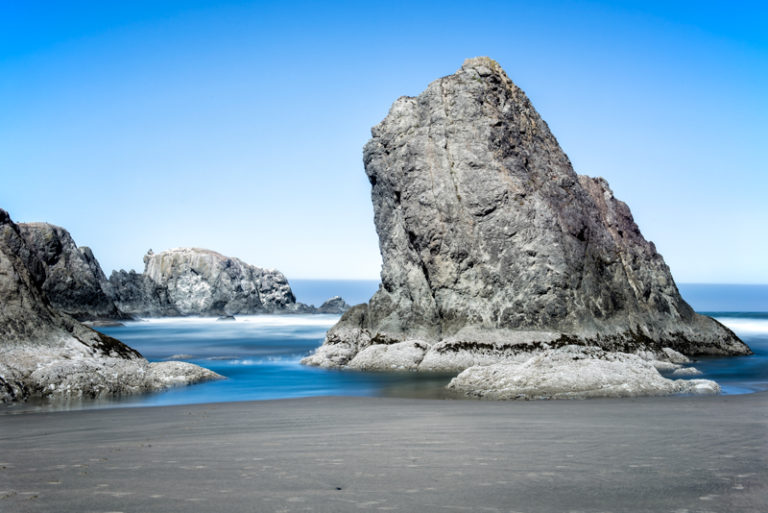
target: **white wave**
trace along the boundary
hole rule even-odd
[[[313,326],[329,328],[338,322],[340,315],[319,314],[297,315],[289,314],[291,315],[258,315],[236,316],[236,322],[241,322],[255,324],[262,326],[272,327],[277,326]]]
[[[226,362],[232,365],[243,365],[247,366],[271,364],[285,364],[289,365],[298,364],[302,357],[281,357],[271,356],[269,357],[255,359],[251,358],[237,359],[233,359]]]
[[[326,328],[331,328],[339,319],[340,315],[320,314],[301,314],[269,315],[266,314],[262,315],[236,315],[234,321],[218,321],[216,317],[176,317],[146,318],[136,321],[130,321],[128,322],[174,325],[198,325],[221,324],[235,325],[239,323],[243,323],[267,327],[286,326],[296,327],[309,326],[314,326]]]
[[[742,333],[751,335],[760,334],[764,334],[768,335],[768,319],[743,318],[733,317],[716,317],[717,320],[738,334]]]

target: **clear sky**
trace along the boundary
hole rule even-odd
[[[0,205],[17,221],[47,221],[69,229],[78,244],[90,246],[105,269],[143,269],[142,254],[180,246],[206,247],[260,266],[280,268],[289,278],[378,278],[380,260],[367,179],[362,166],[362,147],[397,96],[418,94],[434,79],[454,72],[467,57],[486,55],[496,59],[535,104],[579,172],[606,177],[617,196],[629,204],[645,236],[654,241],[679,282],[768,283],[768,9],[765,2],[543,1],[517,2],[302,2],[22,1],[0,0]]]

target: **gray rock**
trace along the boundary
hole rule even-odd
[[[109,296],[109,284],[98,262],[89,247],[78,247],[67,230],[47,223],[21,223],[17,225],[27,245],[37,256],[43,267],[45,278],[41,285],[41,289],[53,307],[74,317],[79,320],[108,319],[121,319],[125,317],[117,308]]]
[[[328,332],[323,346],[303,363],[332,367],[345,366],[370,345],[387,345],[416,340],[427,346],[418,370],[455,369],[513,359],[528,353],[571,345],[593,346],[612,351],[661,353],[664,347],[686,354],[750,354],[750,350],[736,335],[713,319],[696,314],[682,298],[661,255],[643,238],[626,204],[616,200],[604,179],[577,175],[556,140],[523,92],[513,84],[496,62],[486,58],[468,59],[457,73],[431,83],[419,97],[399,97],[385,119],[372,129],[372,138],[364,147],[364,165],[371,184],[375,221],[383,261],[382,284],[368,304],[354,307]]]
[[[720,387],[712,380],[672,380],[662,377],[653,364],[636,355],[574,346],[569,346],[558,349],[540,352],[519,363],[503,363],[467,368],[450,382],[448,388],[471,396],[489,399],[581,399],[593,397],[631,397],[682,394],[711,395],[720,394]]]
[[[347,366],[353,369],[372,371],[407,370],[417,370],[425,356],[429,346],[422,341],[411,340],[387,345],[379,344],[371,345],[356,354]]]
[[[682,367],[674,370],[671,374],[671,376],[677,377],[690,376],[694,376],[704,374],[696,368],[690,367]]]
[[[289,313],[302,314],[315,314],[319,313],[318,308],[313,305],[309,305],[300,302],[296,302],[288,311]]]
[[[26,241],[20,228],[13,222],[5,211],[0,210],[0,402],[22,401],[32,396],[47,397],[87,397],[144,392],[179,384],[221,378],[217,374],[196,366],[157,366],[148,362],[137,352],[116,339],[97,332],[80,323],[72,317],[53,308],[40,287],[46,282],[45,265]]]
[[[113,320],[98,320],[94,321],[84,321],[83,324],[87,326],[92,328],[101,327],[121,327],[126,325],[122,322]]]
[[[302,308],[297,303],[285,276],[278,271],[252,266],[236,258],[227,257],[210,250],[194,248],[178,248],[155,254],[150,250],[144,259],[145,269],[143,274],[123,271],[113,272],[110,279],[113,297],[120,310],[131,314],[143,316],[157,316],[192,315],[217,316],[241,314],[294,312]]]
[[[321,306],[317,308],[317,313],[326,314],[342,314],[347,311],[351,307],[339,296],[334,296],[324,302]]]
[[[112,299],[120,310],[131,315],[149,317],[180,316],[179,312],[171,302],[168,296],[168,289],[162,284],[158,284],[150,280],[143,274],[137,273],[133,270],[129,271],[113,271],[109,279]]]

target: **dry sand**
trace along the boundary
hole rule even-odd
[[[270,512],[274,511],[527,512],[768,512],[768,393],[741,396],[534,402],[500,402],[349,398],[324,398],[185,406],[0,415],[0,512]]]

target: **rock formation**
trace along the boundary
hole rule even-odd
[[[31,396],[55,397],[94,396],[144,392],[174,385],[219,378],[215,373],[191,364],[179,362],[148,363],[139,353],[115,339],[92,330],[68,315],[60,312],[52,307],[41,288],[46,282],[46,264],[37,257],[37,249],[30,248],[22,234],[22,230],[13,222],[5,211],[0,210],[0,403],[24,400]]]
[[[506,362],[518,364],[533,353],[574,345],[650,355],[651,359],[666,360],[665,347],[686,354],[750,354],[749,348],[718,321],[696,314],[682,298],[662,257],[641,234],[626,204],[616,199],[604,179],[579,175],[523,92],[513,84],[496,62],[486,58],[468,59],[457,73],[432,82],[419,97],[401,97],[393,104],[387,117],[372,129],[372,138],[364,147],[364,166],[371,184],[376,227],[383,261],[382,284],[369,303],[352,307],[328,333],[324,344],[303,363],[322,366],[390,369],[393,365],[418,370],[462,370],[474,365]]]
[[[325,314],[342,314],[347,311],[351,307],[339,296],[335,296],[325,301],[321,306],[316,309],[316,313]]]
[[[693,394],[698,395],[711,395],[720,393],[720,388],[714,381],[699,379],[688,380],[682,379],[673,380],[664,378],[650,362],[636,355],[575,346],[567,346],[559,349],[543,351],[518,364],[509,363],[474,366],[463,371],[449,383],[448,388],[476,397],[488,399],[581,399],[593,397],[634,397],[650,395]]]
[[[44,268],[45,278],[40,287],[53,307],[80,320],[103,319],[118,319],[123,317],[108,294],[110,284],[89,247],[78,247],[67,230],[47,223],[19,223],[18,227],[27,247],[35,253]]]
[[[242,314],[292,312],[300,310],[286,278],[280,271],[264,269],[250,265],[236,258],[227,257],[210,250],[193,248],[178,248],[155,254],[150,250],[144,258],[145,269],[143,274],[123,271],[113,272],[109,279],[115,303],[122,312],[142,316],[155,316],[192,315],[215,316]]]

